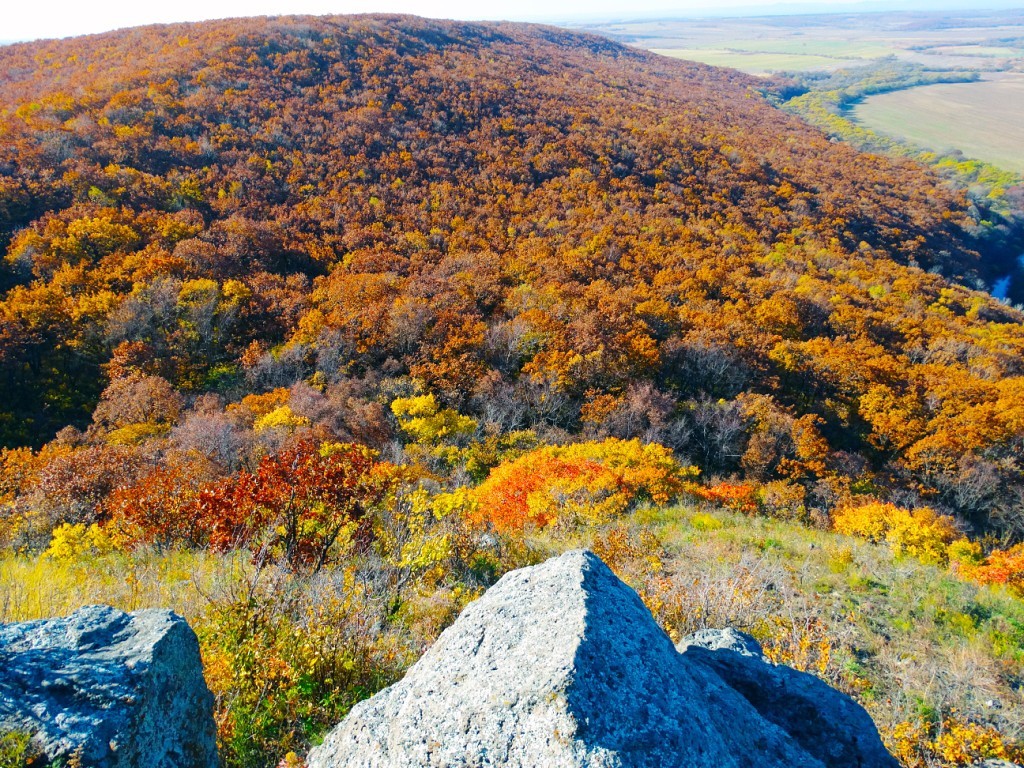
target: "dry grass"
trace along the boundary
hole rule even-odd
[[[645,509],[612,526],[549,531],[507,545],[501,568],[515,567],[570,548],[592,547],[640,592],[668,633],[676,639],[699,628],[732,625],[755,634],[772,657],[816,674],[860,699],[885,734],[901,722],[936,723],[948,714],[994,726],[1009,739],[1024,740],[1024,695],[1017,682],[1024,677],[1024,603],[1001,590],[961,582],[944,569],[894,557],[887,549],[788,522],[688,507]],[[213,658],[224,649],[216,622],[228,614],[210,611],[209,595],[229,607],[245,603],[224,598],[248,584],[252,573],[245,557],[178,552],[93,557],[71,562],[9,556],[0,560],[0,622],[66,614],[85,603],[107,603],[128,610],[153,606],[170,607],[190,619],[204,638],[204,652]],[[423,648],[453,619],[465,598],[453,597],[453,585],[439,582],[402,608],[401,642],[383,637],[374,621],[351,622],[340,634],[361,626],[355,639],[338,634],[339,649],[367,646],[376,660],[364,665],[370,678],[386,681],[413,660],[393,650],[405,646]]]
[[[194,624],[202,617],[210,595],[223,593],[229,584],[242,581],[249,569],[247,558],[243,556],[181,551],[161,554],[145,552],[130,556],[119,554],[87,558],[72,562],[62,562],[40,557],[0,556],[0,623],[31,620],[65,615],[84,605],[107,604],[126,611],[154,607],[171,608]]]

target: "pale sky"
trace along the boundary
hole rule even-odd
[[[676,15],[727,13],[741,8],[753,11],[778,7],[780,0],[563,0],[557,3],[550,0],[4,0],[5,9],[0,10],[0,41],[25,40],[86,34],[137,25],[241,16],[385,12],[406,13],[437,18],[453,18],[470,20],[499,19],[530,21],[567,21],[577,18],[633,18],[655,14],[667,16]],[[815,10],[829,8],[848,10],[852,0],[812,0]],[[869,3],[873,10],[886,6],[922,6],[922,0],[888,0],[882,3]],[[979,0],[986,7],[1004,6],[1006,0]],[[923,7],[947,6],[948,0],[936,0]],[[960,0],[959,7],[977,5],[978,0]]]

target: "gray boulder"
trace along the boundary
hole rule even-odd
[[[897,762],[887,752],[869,715],[850,697],[832,688],[818,678],[783,665],[775,665],[764,657],[761,647],[754,638],[730,628],[704,630],[684,638],[677,646],[684,659],[714,673],[747,700],[761,716],[783,730],[808,753],[824,765],[837,768],[849,766],[898,766]]]
[[[352,768],[482,766],[586,768],[636,767],[663,768],[821,768],[825,764],[723,681],[709,666],[678,653],[636,594],[591,553],[578,551],[506,575],[457,619],[401,681],[358,705],[308,757],[308,768]],[[894,766],[883,750],[881,759],[846,763],[850,766]]]
[[[91,606],[80,609],[66,618],[2,625],[0,633],[0,730],[33,733],[33,742],[49,760],[67,763],[75,755],[79,765],[100,768],[213,768],[218,765],[213,716],[213,698],[204,681],[197,638],[184,619],[168,610],[147,610],[128,614],[106,606]]]
[[[709,629],[701,630],[682,639],[676,646],[678,651],[683,652],[690,647],[699,647],[710,650],[728,650],[749,657],[764,658],[763,649],[756,639],[749,635],[731,628]]]

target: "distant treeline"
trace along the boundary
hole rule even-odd
[[[772,101],[837,138],[850,143],[863,151],[913,159],[931,166],[945,178],[966,191],[977,211],[975,215],[986,231],[985,243],[981,247],[987,268],[986,280],[989,284],[999,275],[1013,275],[1011,299],[1024,303],[1024,273],[1017,258],[1024,250],[1024,183],[1019,175],[983,161],[967,158],[960,153],[937,153],[863,127],[850,118],[850,111],[859,101],[870,96],[919,86],[946,83],[974,82],[980,79],[979,73],[953,70],[935,71],[914,63],[887,57],[869,65],[830,72],[810,72],[788,75],[773,82],[765,92]]]

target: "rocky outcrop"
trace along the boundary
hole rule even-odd
[[[815,677],[783,665],[774,665],[764,657],[761,647],[754,638],[730,628],[722,630],[705,630],[683,639],[677,646],[685,660],[712,672],[746,699],[761,716],[784,731],[810,755],[826,766],[883,766],[896,764],[882,744],[872,720],[854,700]]]
[[[76,755],[80,766],[102,768],[213,768],[217,766],[213,698],[204,682],[197,638],[185,620],[168,610],[147,610],[129,614],[107,607],[90,605],[64,618],[0,626],[0,729],[33,733],[33,743],[52,761],[68,762]]]
[[[446,766],[585,767],[798,768],[895,766],[862,709],[851,724],[834,723],[836,729],[859,728],[863,731],[848,741],[859,753],[844,749],[842,762],[800,740],[800,733],[782,718],[769,719],[751,702],[752,694],[735,689],[714,670],[713,654],[743,654],[742,650],[696,648],[679,653],[637,596],[592,553],[578,551],[506,575],[479,600],[467,607],[402,681],[360,703],[308,758],[309,768],[364,768]],[[738,641],[761,666],[760,649],[739,635]]]

